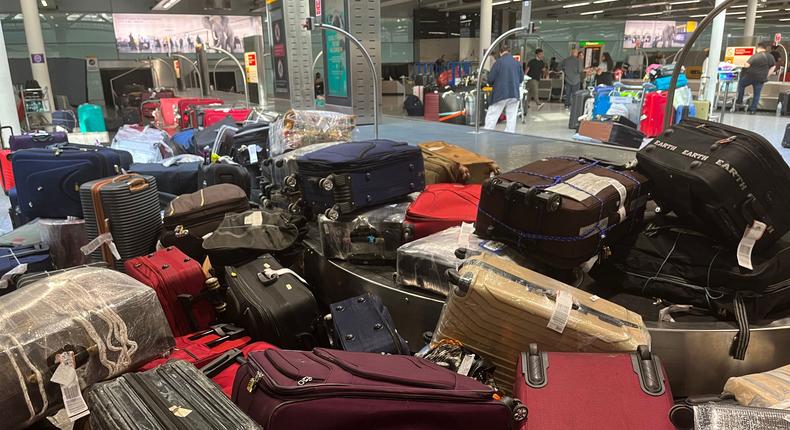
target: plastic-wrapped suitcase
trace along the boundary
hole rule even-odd
[[[389,311],[378,296],[369,293],[359,296],[350,298],[330,305],[330,315],[333,343],[345,351],[365,352],[391,354],[411,355],[409,344],[398,333]]]
[[[578,133],[583,136],[589,137],[600,141],[604,143],[638,149],[642,144],[645,136],[636,129],[609,119],[603,118],[598,118],[590,120],[583,120],[580,125]]]
[[[63,132],[55,132],[51,133],[41,132],[35,132],[18,135],[14,135],[9,138],[9,146],[12,151],[17,151],[22,149],[43,148],[55,144],[68,142],[67,133]]]
[[[321,317],[316,300],[304,281],[294,272],[281,266],[279,262],[269,255],[265,255],[239,267],[225,267],[225,279],[227,286],[227,318],[243,327],[253,340],[262,340],[282,348],[307,350],[320,345],[318,335]]]
[[[324,142],[346,142],[351,141],[353,131],[355,127],[355,116],[329,111],[305,110],[291,110],[271,124],[269,139],[270,144],[269,153],[273,157],[301,147]]]
[[[521,351],[528,350],[531,343],[536,343],[543,349],[555,351],[612,352],[632,352],[640,345],[650,345],[650,337],[641,316],[622,307],[496,256],[483,254],[467,259],[457,271],[448,272],[453,287],[437,324],[432,345],[443,339],[456,339],[474,352],[489,360],[496,366],[495,379],[500,389],[509,391],[515,385],[517,359]]]
[[[203,166],[199,172],[199,178],[198,182],[201,188],[221,184],[232,184],[241,188],[245,193],[249,200],[251,193],[251,188],[254,181],[249,172],[244,166],[238,164],[218,163],[213,163],[206,166]]]
[[[249,202],[243,190],[234,184],[219,184],[202,189],[194,193],[182,195],[171,201],[165,211],[162,223],[162,233],[160,239],[164,246],[175,246],[192,258],[202,263],[206,256],[205,252],[202,247],[203,236],[214,231],[224,218],[226,213],[237,213],[249,210]]]
[[[779,368],[765,372],[735,377],[730,377],[725,384],[723,391],[729,395],[731,395],[742,405],[757,407],[779,407],[790,399],[790,365],[786,365]]]
[[[592,98],[590,90],[584,89],[576,92],[571,96],[571,102],[569,123],[568,128],[578,130],[580,126],[580,119],[585,113],[585,105],[588,99]]]
[[[4,394],[0,400],[3,413],[3,427],[9,429],[24,428],[38,419],[55,412],[62,405],[61,386],[50,380],[58,366],[55,362],[58,353],[73,352],[76,374],[83,387],[115,377],[169,351],[175,344],[153,290],[122,273],[102,268],[81,268],[37,281],[5,296],[0,303],[0,330],[3,334],[0,343],[0,380]]]
[[[20,289],[32,284],[36,281],[58,275],[62,273],[74,270],[86,268],[107,268],[107,264],[103,262],[97,262],[56,270],[48,270],[36,272],[31,272],[29,271],[23,274],[14,277],[12,282],[8,285],[13,285],[14,289]]]
[[[543,159],[491,179],[483,185],[475,231],[478,236],[510,243],[524,253],[555,267],[568,269],[581,265],[597,255],[607,240],[611,240],[627,232],[642,219],[650,185],[647,178],[637,171],[617,167],[601,161],[566,157]]]
[[[175,195],[186,194],[196,192],[199,188],[199,174],[203,164],[200,162],[191,162],[189,163],[177,164],[166,166],[161,163],[135,163],[130,166],[129,172],[152,176],[156,179],[158,191]]]
[[[203,120],[201,126],[206,127],[210,126],[217,122],[226,118],[232,118],[235,122],[240,123],[246,120],[252,110],[248,109],[215,108],[210,108],[208,109],[203,109]]]
[[[111,148],[126,151],[132,154],[133,161],[137,163],[152,163],[161,162],[163,159],[174,156],[174,151],[169,147],[168,143],[170,139],[167,133],[152,127],[129,126],[125,124],[116,134],[111,144]]]
[[[434,184],[428,185],[409,207],[406,213],[406,221],[413,231],[414,239],[422,238],[450,227],[457,226],[464,222],[472,223],[476,220],[481,191],[481,185],[477,184],[466,185],[456,184]]]
[[[374,205],[386,203],[423,189],[425,184],[423,160],[420,149],[407,143],[388,140],[373,140],[347,143],[330,147],[301,156],[297,160],[299,171],[299,182],[306,205],[316,213],[324,212],[330,219],[337,219],[342,215],[346,215]]]
[[[80,187],[80,195],[85,216],[85,229],[90,243],[84,247],[84,252],[91,255],[92,261],[104,261],[114,269],[124,271],[124,262],[128,259],[154,252],[161,227],[161,209],[156,181],[153,177],[134,174],[126,174],[84,183]]]
[[[191,364],[181,360],[177,360],[147,372],[126,374],[114,380],[97,385],[89,390],[87,400],[91,410],[90,421],[92,430],[101,430],[190,429],[251,430],[261,428],[228,399],[216,385]]]
[[[529,417],[521,426],[521,430],[538,429],[578,429],[589,428],[619,430],[641,429],[650,430],[675,430],[675,426],[670,422],[669,413],[673,405],[673,399],[669,384],[659,358],[643,345],[634,352],[611,353],[545,352],[532,343],[527,350],[520,353],[513,395],[529,406]],[[568,408],[565,399],[573,399],[573,407]]]
[[[730,244],[751,245],[756,248],[768,247],[790,230],[790,193],[785,185],[790,183],[790,168],[776,149],[764,138],[757,133],[722,124],[687,117],[682,124],[676,125],[637,153],[639,169],[652,180],[654,198],[665,211],[673,211],[683,219],[694,224],[705,232]],[[748,269],[748,259],[745,254],[740,262]],[[743,248],[738,253],[747,254],[747,249]]]
[[[265,424],[269,430],[281,430],[298,427],[304,422],[305,416],[310,416],[310,428],[314,430],[346,429],[393,429],[406,428],[412,430],[459,429],[508,429],[527,417],[526,407],[512,399],[495,397],[493,389],[475,380],[448,370],[426,360],[411,356],[339,351],[317,348],[310,352],[269,350],[250,353],[248,361],[237,374],[233,392],[233,401],[256,421]],[[309,390],[310,396],[303,396],[303,390]]]
[[[457,146],[441,141],[428,141],[418,145],[422,151],[423,155],[426,160],[426,183],[482,183],[492,175],[500,174],[499,168],[493,160]],[[428,154],[431,154],[442,159],[446,160],[446,164],[454,164],[458,166],[448,166],[452,173],[448,175],[447,180],[441,175],[433,180],[429,180],[428,175]],[[455,178],[457,175],[456,170],[460,173],[460,178]],[[444,166],[443,170],[448,169]]]
[[[219,301],[208,295],[216,293],[220,285],[215,277],[207,280],[200,263],[188,257],[177,248],[170,246],[149,254],[127,260],[124,265],[126,273],[155,290],[174,336],[181,336],[199,330],[205,329],[216,319],[212,301]]]
[[[780,430],[790,430],[790,411],[772,408],[747,407],[723,403],[709,402],[693,406],[693,417],[692,426],[688,429],[703,430],[763,429]],[[684,430],[685,427],[677,427]]]
[[[409,196],[405,201],[369,209],[350,220],[331,220],[323,215],[318,215],[318,224],[321,246],[325,257],[351,261],[357,263],[378,263],[395,261],[397,248],[413,239],[413,230],[404,224],[407,209],[415,196]]]

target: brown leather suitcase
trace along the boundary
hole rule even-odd
[[[646,136],[631,126],[621,123],[616,120],[607,118],[602,119],[586,120],[582,120],[579,130],[580,135],[592,138],[608,144],[639,149],[645,137]]]
[[[605,250],[606,241],[626,233],[643,218],[649,185],[648,179],[636,171],[612,165],[602,161],[568,157],[546,158],[490,179],[484,183],[474,232],[482,238],[497,240],[514,245],[518,250],[554,267],[568,269],[581,265]]]
[[[426,184],[435,183],[481,183],[490,178],[492,174],[499,174],[499,168],[493,160],[463,148],[441,141],[429,141],[418,144],[424,155],[426,171]],[[447,177],[440,177],[434,182],[429,182],[429,159],[431,165],[443,159],[448,167],[444,169],[449,172]]]

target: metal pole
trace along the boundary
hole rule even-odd
[[[187,57],[181,54],[174,53],[169,56],[171,57],[175,57],[183,59],[187,61],[192,67],[192,72],[196,74],[198,78],[198,84],[200,88],[202,94],[203,93],[204,85],[197,66],[197,61],[194,61]]]
[[[169,68],[173,74],[174,79],[177,80],[177,75],[174,67],[168,62],[161,58],[157,57],[149,57],[148,60],[152,62],[155,61],[159,61],[166,65]],[[153,64],[151,64],[151,68],[153,69]]]
[[[788,52],[787,50],[782,43],[778,43],[777,46],[781,48],[784,52],[784,56],[785,62],[784,68],[781,73],[780,81],[784,82],[787,74],[788,60]]]
[[[496,48],[503,40],[512,35],[519,32],[529,32],[529,27],[524,26],[512,29],[504,33],[497,38],[487,50],[481,59],[477,75],[475,98],[475,111],[474,115],[475,129],[475,133],[479,133],[479,118],[481,110],[480,102],[481,80],[482,72],[486,61],[491,54],[494,48]]]
[[[367,61],[368,65],[373,76],[374,108],[373,107],[374,123],[374,131],[375,139],[379,138],[378,116],[378,112],[381,96],[379,88],[379,77],[372,59],[368,52],[359,40],[355,36],[343,29],[335,26],[318,22],[314,20],[313,27],[321,29],[335,31],[343,35],[356,45],[360,50]]]
[[[217,68],[223,61],[227,59],[228,58],[224,57],[218,60],[215,64],[213,68],[212,74],[213,76],[213,83],[215,91],[217,89],[217,85],[216,76]]]
[[[312,64],[311,73],[314,73],[319,60],[323,55],[323,51],[319,51],[319,52],[316,56]]]
[[[113,107],[117,107],[116,97],[116,93],[114,87],[114,81],[122,77],[132,73],[137,70],[144,68],[146,64],[140,64],[140,65],[129,70],[114,77],[109,79],[109,83],[111,91],[111,96],[113,104]],[[150,64],[147,64],[148,66],[150,69]]]
[[[207,47],[207,50],[213,50],[224,54],[235,62],[240,71],[244,84],[243,83],[245,97],[245,101],[249,106],[249,95],[246,83],[246,75],[244,67],[236,57],[232,53],[228,51],[223,48],[215,47]]]

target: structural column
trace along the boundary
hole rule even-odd
[[[478,58],[482,59],[482,58],[486,51],[490,47],[492,40],[491,41],[492,27],[492,13],[493,9],[492,0],[481,0],[480,19],[480,24],[479,47]],[[481,64],[480,66],[482,69],[485,65]]]
[[[744,37],[754,37],[754,32],[757,12],[758,0],[749,0],[748,3],[745,20]]]
[[[27,46],[28,48],[33,78],[37,81],[42,88],[46,87],[51,111],[55,109],[52,85],[51,84],[45,50],[37,0],[20,0],[22,14]]]
[[[0,21],[0,94],[6,94],[6,97],[0,97],[0,125],[12,127],[14,135],[21,133],[20,125],[15,104],[15,100],[7,53],[2,30],[2,24]],[[9,136],[5,135],[1,137],[4,142],[7,142]],[[4,132],[0,129],[0,133]]]
[[[718,75],[718,66],[721,59],[722,43],[724,36],[724,30],[726,15],[726,11],[717,16],[714,20],[712,26],[707,70],[703,71],[708,78],[705,87],[704,98],[714,104],[717,85]],[[725,1],[724,0],[715,0],[716,7]]]

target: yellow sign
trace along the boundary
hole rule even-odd
[[[725,52],[725,56],[724,61],[741,67],[746,64],[747,60],[753,55],[757,52],[753,46],[746,46],[744,47],[727,47]]]
[[[244,55],[245,70],[246,80],[247,83],[257,84],[259,82],[258,77],[257,55],[256,52],[245,52]]]

